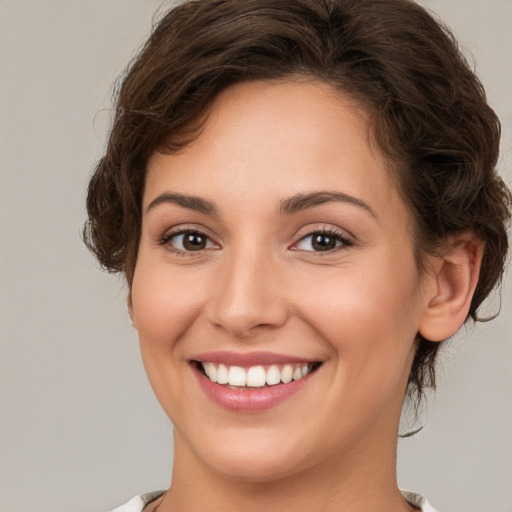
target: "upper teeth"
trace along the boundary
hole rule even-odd
[[[249,387],[262,387],[266,385],[274,385],[300,379],[309,373],[312,369],[312,365],[308,363],[277,365],[271,365],[266,369],[261,365],[245,368],[238,366],[230,366],[208,362],[201,362],[204,371],[210,380],[219,384],[227,384],[232,386]]]

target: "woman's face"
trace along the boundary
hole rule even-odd
[[[366,116],[354,103],[320,83],[256,83],[239,84],[223,92],[212,105],[207,122],[198,140],[176,155],[155,154],[149,161],[143,203],[142,235],[128,308],[139,335],[144,364],[155,393],[175,427],[176,457],[194,461],[197,467],[240,479],[264,481],[327,465],[376,460],[383,451],[393,452],[400,411],[415,348],[415,339],[428,301],[415,264],[409,215],[388,173],[384,159],[369,141]]]

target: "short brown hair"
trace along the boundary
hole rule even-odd
[[[84,239],[103,267],[111,272],[124,272],[130,286],[135,268],[141,227],[143,189],[147,159],[156,150],[176,152],[197,136],[198,121],[221,90],[241,81],[309,78],[326,82],[339,91],[354,98],[372,114],[372,134],[394,170],[399,189],[415,220],[415,241],[420,269],[423,254],[433,252],[450,234],[471,229],[485,244],[481,273],[468,316],[476,320],[478,307],[500,280],[504,267],[508,245],[506,230],[510,217],[511,194],[495,170],[499,150],[500,128],[499,119],[487,103],[483,87],[462,56],[450,31],[420,6],[408,0],[188,0],[170,11],[160,20],[143,49],[129,67],[117,92],[115,116],[104,158],[99,161],[89,185],[87,203],[89,218],[84,228]],[[435,386],[434,364],[439,345],[421,338],[410,375],[410,388],[420,395],[424,386]]]

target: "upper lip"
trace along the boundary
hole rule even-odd
[[[283,364],[290,363],[305,363],[318,362],[317,360],[277,353],[262,351],[240,353],[229,351],[214,351],[198,354],[191,358],[191,361],[206,362],[210,362],[222,364],[229,366],[236,366],[247,367],[261,365]]]

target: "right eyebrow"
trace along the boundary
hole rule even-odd
[[[145,210],[145,214],[162,204],[173,204],[202,213],[210,215],[217,215],[217,210],[214,204],[202,198],[197,196],[166,192],[154,198]]]
[[[357,197],[344,193],[333,191],[318,191],[305,194],[297,194],[280,202],[279,212],[282,214],[292,214],[307,209],[315,207],[328,202],[340,202],[356,206],[368,212],[376,219],[377,215],[369,205]]]

